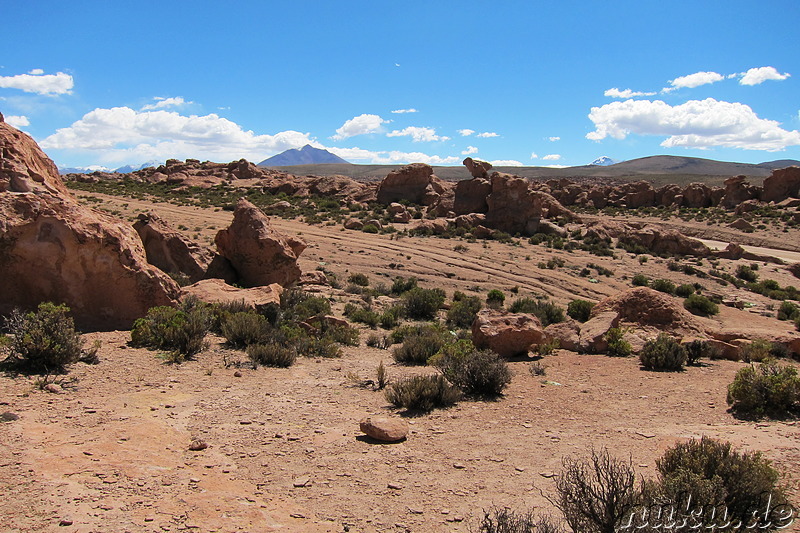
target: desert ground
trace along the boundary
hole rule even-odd
[[[390,351],[364,346],[369,329],[363,327],[360,347],[345,347],[342,359],[300,358],[290,369],[252,368],[230,364],[247,357],[213,337],[209,349],[183,364],[166,364],[155,351],[130,347],[128,331],[89,333],[86,340],[102,340],[97,367],[78,363],[61,380],[61,393],[39,391],[34,376],[0,375],[0,410],[19,417],[0,426],[0,522],[4,531],[136,532],[141,531],[475,531],[484,511],[496,506],[552,512],[553,483],[564,456],[582,457],[602,447],[631,462],[642,477],[654,477],[656,459],[675,442],[705,435],[729,441],[742,450],[761,450],[783,474],[791,501],[800,502],[800,428],[794,420],[753,422],[736,419],[726,408],[726,387],[744,363],[717,359],[675,374],[640,370],[638,359],[576,354],[565,350],[512,361],[513,379],[502,398],[494,402],[464,401],[451,408],[408,419],[411,430],[406,441],[383,445],[364,437],[357,424],[364,416],[396,413],[383,395],[366,384],[382,360],[392,379],[433,369],[395,365]],[[496,287],[508,296],[546,295],[563,307],[574,297],[597,301],[631,287],[630,279],[636,272],[690,284],[698,279],[666,268],[667,259],[653,258],[641,264],[632,254],[618,253],[616,258],[599,257],[580,251],[568,253],[532,244],[381,235],[273,218],[278,230],[303,237],[310,245],[298,262],[304,272],[323,267],[345,280],[350,273],[367,273],[372,284],[389,282],[397,275],[418,277],[421,286],[481,295]],[[150,209],[205,243],[231,222],[231,212],[85,193],[101,200],[103,207],[127,219]],[[799,261],[800,232],[748,234],[676,219],[667,221],[702,239],[755,245],[787,261]],[[711,291],[752,303],[745,311],[723,306],[715,321],[724,329],[775,327],[774,300],[700,279]],[[760,263],[760,274],[787,286],[797,282],[783,265]],[[359,296],[329,287],[316,289],[333,300],[334,313],[340,316],[345,303],[359,301]],[[577,273],[591,262],[614,271],[611,276],[582,277]],[[564,265],[550,270],[538,266],[554,256],[565,260]],[[546,376],[535,376],[528,370],[535,360],[546,368]],[[193,438],[207,442],[205,451],[188,450]],[[730,270],[736,262],[721,260]]]

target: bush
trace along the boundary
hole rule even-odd
[[[432,358],[430,363],[442,372],[446,379],[469,396],[499,396],[511,380],[511,372],[506,361],[497,354],[489,350],[477,350],[469,340],[462,340],[452,344],[444,346],[441,351]]]
[[[271,328],[267,320],[263,316],[250,312],[234,313],[224,317],[221,328],[223,337],[227,340],[228,344],[233,347],[243,349],[252,344],[265,344],[269,340]]]
[[[502,308],[505,300],[505,296],[503,292],[497,289],[493,289],[488,292],[486,300],[487,306],[491,308],[497,309]]]
[[[749,266],[743,265],[738,265],[736,272],[736,277],[745,281],[750,282],[756,282],[758,278],[758,274]]]
[[[479,526],[478,533],[562,533],[563,529],[559,526],[553,523],[551,519],[547,516],[536,516],[533,511],[523,512],[519,512],[506,508],[496,507],[488,511],[484,511],[484,516]]]
[[[408,365],[425,365],[431,357],[441,350],[445,343],[442,334],[432,328],[407,335],[402,341],[402,345],[393,350],[393,356],[396,362]]]
[[[643,274],[640,273],[635,275],[632,279],[632,286],[639,286],[648,287],[650,283],[649,278]]]
[[[800,319],[800,309],[797,305],[792,302],[788,301],[783,301],[780,306],[777,313],[777,318],[780,320],[789,320],[794,321]]]
[[[449,328],[470,328],[475,319],[476,315],[481,310],[481,301],[479,297],[475,296],[470,297],[465,296],[454,302],[451,307],[447,312],[447,317],[446,322]]]
[[[131,333],[131,341],[134,346],[141,346],[175,352],[170,359],[173,362],[180,362],[183,357],[188,357],[200,352],[206,347],[205,336],[211,328],[213,323],[213,316],[209,307],[189,300],[181,309],[166,306],[151,308],[146,316],[135,321]]]
[[[388,336],[384,334],[380,335],[376,333],[372,333],[367,337],[366,344],[369,347],[373,347],[381,349],[386,349],[391,346],[392,342]]]
[[[246,352],[248,356],[256,366],[260,365],[264,366],[286,368],[294,364],[297,354],[294,349],[282,346],[276,343],[270,343],[266,344],[253,344],[247,347]]]
[[[687,354],[687,365],[698,365],[701,358],[715,359],[719,358],[720,353],[718,348],[706,341],[698,340],[693,340],[685,345],[685,349]]]
[[[439,289],[425,289],[416,287],[406,292],[403,296],[404,302],[405,315],[412,319],[427,320],[431,320],[435,318],[437,312],[444,302],[446,296],[443,290]]]
[[[348,315],[351,320],[358,323],[362,323],[372,328],[377,327],[381,317],[373,310],[361,307],[363,308],[357,308]]]
[[[369,280],[368,276],[362,273],[355,273],[350,275],[347,282],[358,286],[365,287],[369,285]]]
[[[640,354],[640,361],[643,367],[647,369],[660,370],[681,370],[687,360],[687,352],[677,341],[665,333],[661,333],[656,339],[646,342]]]
[[[296,338],[294,342],[297,352],[301,355],[309,357],[338,358],[342,356],[341,349],[334,339],[329,336],[324,335],[319,337],[312,336],[305,334]]]
[[[675,294],[676,288],[674,283],[668,280],[664,279],[656,279],[650,284],[650,288],[671,295]]]
[[[702,517],[706,523],[705,529],[710,529],[713,520],[718,524],[724,523],[720,511],[727,511],[724,521],[747,524],[747,529],[765,529],[767,521],[773,521],[773,529],[776,525],[772,516],[765,516],[766,512],[787,503],[783,490],[778,486],[779,474],[759,452],[740,452],[733,450],[731,444],[705,437],[678,444],[666,451],[656,463],[659,476],[659,493],[662,498],[673,503],[675,508],[687,508],[682,504],[690,503],[689,513],[699,508],[704,511]],[[715,529],[722,531],[729,530],[723,527]]]
[[[401,295],[417,287],[417,279],[413,277],[408,278],[396,277],[391,288],[391,293],[397,295]]]
[[[56,372],[61,371],[68,365],[75,362],[80,358],[83,341],[79,333],[75,331],[74,321],[68,314],[70,310],[67,306],[45,302],[38,305],[37,310],[24,314],[17,310],[13,311],[6,321],[6,328],[14,337],[8,341],[10,352],[7,362],[13,366],[33,371]]]
[[[524,297],[515,300],[509,307],[509,311],[513,313],[527,313],[534,314],[540,321],[543,328],[554,323],[559,323],[564,321],[565,317],[563,309],[546,300],[538,300],[531,298]]]
[[[379,317],[379,323],[382,328],[387,329],[392,329],[396,327],[400,324],[400,319],[404,312],[402,306],[392,306],[385,310]]]
[[[312,317],[322,315],[328,315],[332,312],[330,303],[326,298],[317,296],[312,296],[301,290],[295,289],[291,289],[284,292],[281,296],[281,307],[287,320],[292,321],[304,321]]]
[[[770,357],[771,352],[773,348],[773,343],[764,339],[756,339],[741,348],[741,358],[743,361],[748,363],[753,362],[760,362]]]
[[[365,224],[362,228],[362,232],[368,233],[375,234],[379,233],[380,230],[377,225],[373,224]]]
[[[626,357],[631,354],[632,348],[629,342],[624,339],[624,330],[621,328],[610,328],[607,332],[604,337],[608,345],[607,352],[608,356],[622,357]]]
[[[683,298],[686,298],[697,291],[696,290],[693,284],[683,284],[676,287],[675,292],[676,295]]]
[[[706,297],[695,293],[690,295],[689,297],[684,300],[684,307],[693,314],[703,316],[709,316],[719,314],[719,306]]]
[[[572,301],[568,304],[567,311],[567,315],[575,320],[582,322],[588,321],[592,310],[595,304],[585,300],[577,299]]]
[[[733,410],[744,415],[749,415],[760,417],[765,415],[774,416],[781,416],[791,413],[797,409],[800,396],[800,379],[795,368],[789,365],[782,366],[771,360],[765,360],[757,367],[751,365],[738,371],[733,381],[728,387],[727,402]]]
[[[386,399],[396,407],[416,411],[429,412],[436,408],[442,408],[452,406],[461,399],[461,391],[452,385],[441,375],[419,375],[403,379],[390,385],[386,392]]]

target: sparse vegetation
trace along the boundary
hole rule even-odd
[[[453,303],[447,313],[447,317],[446,322],[449,328],[469,328],[475,319],[476,315],[481,309],[481,301],[479,297],[475,296],[464,296]]]
[[[221,327],[222,336],[226,339],[229,345],[235,348],[244,349],[253,344],[264,344],[268,342],[271,328],[268,322],[264,316],[251,312],[240,312],[227,315],[224,318]]]
[[[275,343],[269,343],[267,344],[252,344],[247,347],[246,352],[248,356],[256,366],[260,365],[270,367],[286,368],[294,364],[297,354],[294,349]]]
[[[494,309],[498,309],[503,307],[505,299],[505,294],[501,291],[497,289],[493,289],[488,292],[487,296],[486,301],[487,306]]]
[[[212,314],[207,305],[198,302],[186,301],[181,308],[165,307],[156,307],[149,310],[146,316],[135,321],[131,333],[131,343],[135,346],[147,347],[172,352],[168,360],[172,362],[180,362],[183,358],[192,356],[203,350],[206,346],[205,337],[212,327],[213,319]]]
[[[656,279],[651,282],[650,287],[651,288],[660,292],[672,295],[676,293],[676,288],[674,283],[668,280],[664,279]]]
[[[509,311],[513,313],[528,313],[536,315],[544,328],[551,324],[563,322],[565,319],[564,310],[548,300],[539,300],[527,297],[515,299],[509,307]]]
[[[682,369],[687,360],[687,353],[684,347],[674,339],[665,333],[661,333],[656,339],[646,342],[639,356],[642,365],[645,369],[678,371]]]
[[[348,278],[348,283],[363,287],[367,287],[369,284],[369,280],[368,276],[362,273],[353,273]]]
[[[588,321],[592,310],[595,304],[585,300],[577,299],[572,301],[568,304],[567,311],[567,315],[575,320],[582,322]]]
[[[38,305],[37,310],[26,313],[16,310],[6,319],[5,326],[12,336],[10,340],[6,340],[10,353],[5,363],[16,368],[37,372],[61,372],[69,365],[78,361],[81,356],[83,341],[79,333],[75,330],[74,321],[69,315],[70,309],[66,306],[45,302]]]
[[[773,343],[764,339],[756,339],[741,347],[741,359],[746,362],[760,362],[770,357],[771,352],[773,348]]]
[[[431,358],[430,364],[440,370],[447,380],[459,388],[468,396],[499,396],[511,380],[511,372],[506,361],[497,354],[489,350],[477,350],[469,340],[461,340],[455,343],[443,346],[440,352]]]
[[[400,347],[393,349],[393,356],[396,362],[408,365],[425,365],[431,357],[437,353],[445,344],[443,334],[434,328],[425,328],[405,336]]]
[[[630,355],[632,351],[632,348],[629,342],[624,339],[624,335],[625,331],[621,328],[617,327],[615,328],[610,328],[607,332],[604,337],[608,345],[607,352],[608,356],[622,357],[626,357]]]
[[[435,318],[438,311],[444,302],[446,296],[443,290],[439,289],[424,289],[419,287],[415,287],[404,293],[403,296],[405,315],[411,319],[426,320],[431,320]]]
[[[687,356],[687,365],[700,365],[700,359],[706,358],[709,359],[715,359],[719,358],[719,349],[707,341],[699,340],[693,340],[684,346]]]
[[[699,294],[695,293],[688,296],[684,301],[684,308],[693,314],[703,316],[709,316],[719,314],[719,306],[706,297]]]
[[[445,408],[456,404],[461,398],[461,391],[450,383],[440,374],[434,375],[417,375],[403,379],[391,384],[386,390],[386,397],[389,402],[399,408],[403,408],[413,411],[429,412],[436,408]]]
[[[733,382],[728,386],[727,402],[735,412],[747,416],[753,416],[758,417],[766,415],[780,417],[797,411],[800,395],[800,379],[797,375],[797,369],[790,365],[780,365],[773,360],[768,359],[761,362],[757,367],[753,365],[743,368],[737,372]]]
[[[643,274],[639,273],[634,275],[632,279],[632,286],[640,286],[647,287],[650,285],[650,281],[648,277]]]

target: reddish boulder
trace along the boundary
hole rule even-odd
[[[486,213],[488,210],[487,198],[492,190],[492,185],[488,180],[481,178],[473,178],[475,179],[459,181],[456,185],[453,209],[456,215],[475,213]]]
[[[746,182],[746,177],[741,175],[726,179],[724,183],[725,187],[724,194],[719,203],[723,207],[730,209],[734,208],[741,203],[758,197],[758,189]]]
[[[279,305],[283,289],[279,284],[243,289],[229,285],[220,279],[205,279],[181,289],[181,299],[193,296],[204,302],[211,303],[227,303],[242,302],[254,309],[259,309],[271,304]]]
[[[487,162],[468,157],[463,160],[463,163],[466,167],[470,173],[473,178],[487,179],[488,175],[488,171],[492,169],[492,164]]]
[[[675,230],[658,228],[654,226],[647,225],[641,228],[630,228],[619,237],[619,241],[624,244],[642,246],[656,254],[665,253],[671,255],[687,255],[701,257],[705,257],[711,254],[711,250],[701,241],[686,236]]]
[[[405,439],[408,433],[409,429],[408,423],[400,417],[366,417],[359,422],[360,430],[368,436],[376,440],[383,442],[396,442]]]
[[[388,207],[387,211],[392,218],[392,222],[397,223],[408,223],[412,219],[412,215],[408,211],[404,205],[397,203],[391,203]]]
[[[472,341],[477,348],[489,348],[505,358],[526,353],[531,346],[542,343],[545,338],[545,333],[537,317],[531,314],[514,314],[487,309],[478,313],[472,325]]]
[[[683,191],[683,203],[686,207],[697,208],[710,207],[712,204],[712,189],[706,185],[701,183],[690,183]]]
[[[507,174],[494,172],[491,179],[492,192],[487,198],[488,210],[486,214],[486,221],[488,226],[513,234],[518,233],[532,235],[536,230],[541,218],[563,217],[574,220],[579,220],[573,213],[562,205],[552,196],[544,192],[531,190],[527,181],[523,178]]]
[[[297,259],[307,245],[299,238],[285,235],[273,229],[267,216],[243,197],[238,202],[234,212],[234,219],[229,228],[219,231],[215,239],[220,254],[228,260],[236,272],[240,283],[248,287],[268,285],[275,283],[286,287],[300,279],[301,271],[297,263]]]
[[[28,135],[3,122],[0,122],[0,186],[0,192],[23,192],[44,191],[63,197],[71,196],[66,187],[60,179],[57,167]]]
[[[764,180],[761,200],[765,202],[780,202],[788,198],[800,198],[800,167],[794,166],[782,169],[774,170],[771,175]]]
[[[407,200],[415,204],[428,205],[434,204],[441,194],[445,192],[445,188],[441,181],[433,173],[432,166],[422,163],[414,163],[390,172],[381,182],[377,191],[377,201],[383,205],[402,200]]]
[[[575,351],[579,351],[580,345],[580,323],[572,319],[567,319],[565,321],[548,325],[544,330],[547,341],[558,341],[559,347],[566,350]]]
[[[679,300],[658,291],[644,287],[637,287],[605,299],[598,303],[592,310],[591,317],[593,319],[605,313],[615,313],[621,321],[642,326],[652,326],[668,332],[698,332],[703,330],[696,317],[683,308]]]
[[[145,214],[140,214],[133,226],[139,235],[144,246],[148,262],[167,273],[181,273],[187,276],[192,283],[196,282],[203,278],[213,258],[213,254],[208,250],[189,240],[173,229],[162,219],[153,212]]]

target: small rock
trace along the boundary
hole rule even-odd
[[[540,472],[540,476],[547,478],[551,478],[555,477],[555,474],[552,472]]]
[[[12,412],[6,411],[7,412],[0,413],[0,422],[7,422],[14,421],[19,419],[19,415],[16,415],[18,414]]]
[[[242,373],[238,370],[234,372],[233,376],[239,378],[237,377],[242,377]]]
[[[69,519],[61,519],[59,522],[59,526],[60,526],[64,527],[73,525],[73,521]]]
[[[208,444],[204,441],[200,439],[193,439],[190,444],[189,446],[189,450],[194,451],[200,451],[204,450],[208,448]]]
[[[400,484],[395,482],[391,482],[387,485],[389,489],[396,490],[400,490],[404,487]]]
[[[298,488],[310,486],[311,482],[311,481],[310,477],[299,477],[301,478],[296,478],[293,482],[293,487]]]
[[[370,437],[383,442],[395,442],[400,441],[406,438],[408,431],[408,424],[403,420],[399,418],[389,417],[366,417],[360,421],[360,430]]]
[[[63,390],[61,386],[55,383],[48,383],[44,388],[45,391],[50,393],[59,394],[63,392]]]
[[[457,469],[463,469],[467,466],[461,463],[456,463],[452,465],[454,466],[453,467]]]

